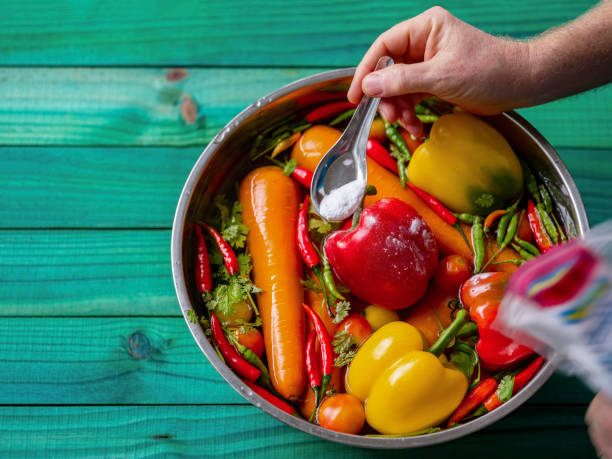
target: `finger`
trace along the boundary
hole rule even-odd
[[[382,99],[379,107],[379,111],[385,120],[391,123],[395,123],[398,118],[398,111],[392,99]]]
[[[413,64],[395,64],[392,66],[369,74],[362,80],[362,89],[365,94],[371,97],[393,97],[418,92],[434,92],[434,85],[436,81],[434,77],[435,71],[431,68],[435,66],[434,60],[431,61]]]
[[[428,36],[432,28],[433,21],[426,18],[431,13],[425,12],[413,18],[398,24],[386,31],[377,38],[366,53],[357,68],[348,93],[348,99],[356,104],[362,95],[362,79],[369,73],[373,71],[379,58],[385,55],[389,55],[397,61],[403,62],[407,60],[411,62],[417,62],[423,60]]]

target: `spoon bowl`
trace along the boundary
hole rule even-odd
[[[311,187],[311,197],[314,208],[319,215],[330,221],[341,221],[351,216],[360,206],[365,193],[367,175],[366,148],[369,132],[380,102],[380,98],[372,98],[364,94],[355,112],[343,134],[322,159],[314,172]],[[375,71],[393,65],[393,59],[387,56],[382,56],[378,62]]]

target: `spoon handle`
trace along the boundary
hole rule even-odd
[[[357,147],[358,154],[365,157],[365,144],[380,102],[380,98],[376,97],[372,98],[364,94],[354,114],[345,130],[345,135],[352,140],[353,147]],[[380,70],[394,64],[393,58],[386,56],[382,56],[378,61],[375,70]],[[363,143],[363,149],[361,147]]]

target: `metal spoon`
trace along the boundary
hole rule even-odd
[[[380,98],[373,98],[363,95],[361,100],[355,112],[343,134],[322,159],[314,172],[311,187],[311,199],[316,212],[329,221],[341,221],[351,216],[359,207],[364,197],[367,175],[366,146],[370,129],[380,102]],[[387,56],[383,56],[378,61],[375,70],[382,69],[393,64],[393,59]]]

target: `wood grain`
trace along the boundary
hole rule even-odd
[[[133,315],[172,315],[179,316],[180,312],[173,287],[170,260],[170,230],[152,231],[137,230],[127,231],[80,231],[76,230],[38,231],[15,231],[0,231],[0,315],[37,316],[76,316],[99,315],[112,316]]]
[[[180,192],[190,170],[201,152],[200,148],[78,148],[0,147],[1,164],[0,173],[0,228],[171,228],[173,217]],[[612,199],[612,190],[608,185],[612,179],[612,170],[609,166],[612,150],[612,143],[609,149],[569,148],[557,148],[561,158],[565,161],[579,188],[592,225],[612,216],[609,204]],[[0,234],[0,242],[7,237]]]
[[[423,448],[392,452],[354,448],[318,439],[287,426],[251,406],[200,406],[82,407],[0,407],[0,431],[2,435],[0,454],[4,457],[176,457],[242,457],[289,458],[312,457],[356,458],[401,457],[420,458],[443,457],[489,457],[513,459],[519,457],[592,457],[594,452],[589,442],[583,419],[585,407],[546,407],[535,405],[523,407],[485,430],[449,443]]]
[[[5,318],[0,321],[0,404],[182,404],[247,403],[218,374],[197,346],[182,317],[147,318],[131,317],[114,318],[84,317]],[[585,404],[592,398],[592,393],[573,378],[553,377],[529,403],[552,405]],[[181,313],[177,305],[175,314]]]
[[[62,66],[85,65],[114,65],[299,66],[352,66],[356,64],[372,41],[387,28],[432,6],[431,2],[423,0],[404,1],[393,0],[374,6],[369,2],[352,2],[348,0],[293,2],[289,8],[284,1],[276,0],[254,4],[248,1],[217,2],[189,0],[179,2],[167,0],[155,2],[133,1],[125,8],[118,8],[112,0],[84,1],[76,4],[66,0],[53,2],[37,1],[4,0],[0,5],[0,64],[5,65],[39,65]],[[543,0],[517,0],[502,2],[483,0],[475,2],[448,0],[440,3],[462,19],[490,33],[520,37],[527,37],[574,18],[597,2],[591,0],[565,0],[554,2]]]
[[[0,145],[127,146],[197,146],[201,148],[235,115],[262,96],[294,80],[326,70],[320,68],[249,68],[227,69],[220,68],[190,69],[186,78],[177,82],[167,80],[168,69],[155,68],[137,69],[113,68],[102,69],[80,68],[0,68]],[[519,111],[556,147],[591,148],[612,148],[612,127],[609,121],[609,107],[612,102],[612,85],[545,105]],[[184,120],[181,106],[185,95],[195,104],[197,111],[195,119]]]

